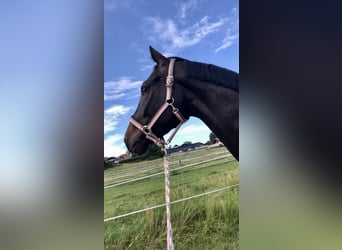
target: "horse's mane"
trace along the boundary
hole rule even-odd
[[[213,83],[224,87],[229,88],[239,93],[239,74],[235,72],[215,65],[191,61],[182,58],[176,57],[171,57],[181,61],[187,62],[186,64],[189,76],[202,81],[212,82]]]

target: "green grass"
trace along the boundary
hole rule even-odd
[[[147,175],[163,171],[163,158],[141,162],[136,163],[132,163],[118,164],[118,166],[105,170],[104,175],[104,182],[105,186],[112,184],[118,183],[125,180],[130,179],[136,178]],[[202,149],[190,152],[183,153],[172,155],[170,158],[170,169],[182,166],[207,160],[214,158],[225,156],[227,155],[227,150],[221,146],[220,148],[208,149]]]
[[[173,234],[175,249],[238,249],[239,203],[239,189],[237,187],[171,205]],[[178,159],[182,158],[182,166],[196,162],[200,164],[192,167],[178,170],[170,175],[171,195],[171,201],[213,190],[238,183],[239,179],[238,172],[238,162],[229,157],[204,163],[200,163],[224,154],[227,155],[227,151],[219,148],[205,151],[200,150],[170,157],[171,168],[179,167]],[[104,236],[105,249],[166,249],[166,217],[165,208],[163,207],[106,222],[105,221]],[[105,190],[104,195],[104,217],[106,218],[165,203],[164,190],[164,174]],[[130,176],[125,179],[135,178],[140,175],[136,164],[124,165],[117,168],[109,169],[105,174],[105,179],[118,173],[122,174],[124,170]],[[138,167],[147,169],[156,164],[161,164],[161,161],[155,160],[151,162],[139,163]]]

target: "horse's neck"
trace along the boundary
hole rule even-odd
[[[186,90],[186,95],[189,115],[197,117],[203,120],[208,125],[212,123],[214,124],[225,119],[228,119],[227,115],[233,115],[238,109],[238,94],[232,90],[228,88],[226,88],[205,82],[191,80],[184,86]]]
[[[189,116],[194,116],[202,120],[221,140],[226,146],[234,143],[238,138],[238,104],[239,102],[238,93],[228,88],[205,82],[194,80],[190,80],[183,85],[186,90],[187,105],[185,108]]]

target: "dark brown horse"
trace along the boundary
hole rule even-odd
[[[164,57],[161,53],[150,47],[151,58],[157,63],[148,79],[144,81],[141,87],[141,97],[137,108],[131,119],[130,123],[125,134],[125,142],[128,149],[131,153],[141,154],[145,152],[149,144],[153,141],[158,144],[163,141],[162,137],[179,124],[181,124],[191,116],[201,119],[214,133],[222,142],[237,160],[239,159],[239,77],[238,73],[210,64],[195,62],[176,57],[168,58]]]

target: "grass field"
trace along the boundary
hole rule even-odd
[[[239,225],[239,189],[237,187],[171,205],[173,234],[175,249],[238,249],[239,241],[238,235]],[[238,164],[224,147],[209,149],[203,149],[170,156],[170,169],[171,201],[199,194],[220,188],[233,185],[239,183]],[[165,206],[151,210],[105,222],[104,229],[104,239],[105,249],[166,249],[166,219]],[[104,219],[130,212],[165,203],[164,188],[164,173],[155,176],[104,190]],[[156,173],[163,171],[163,159],[136,163],[128,163],[106,170],[104,174],[104,181],[106,186]],[[171,169],[186,167],[175,171]]]

